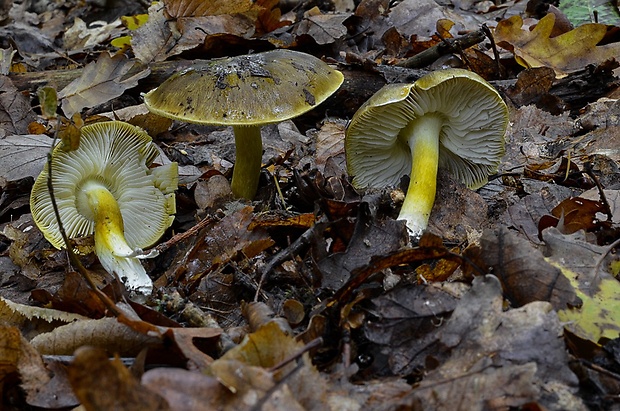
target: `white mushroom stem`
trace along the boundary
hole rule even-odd
[[[439,135],[444,121],[440,115],[431,113],[423,116],[412,121],[401,131],[401,135],[408,141],[412,157],[412,167],[408,189],[398,219],[405,220],[411,236],[418,240],[427,227],[430,214],[435,200],[437,175],[439,156]]]
[[[262,146],[260,126],[233,126],[235,138],[236,152],[236,158],[231,185],[232,192],[236,197],[251,200],[254,198],[257,190],[262,162]]]
[[[95,222],[95,251],[103,267],[109,272],[115,272],[130,290],[138,291],[146,294],[152,291],[152,281],[137,257],[141,254],[141,250],[130,247],[125,239],[123,218],[118,203],[110,191],[102,184],[98,182],[87,182],[82,189]]]

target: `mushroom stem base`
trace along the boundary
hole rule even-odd
[[[262,146],[261,135],[259,126],[234,126],[234,130],[236,149],[236,158],[231,185],[232,192],[235,197],[252,200],[256,193],[258,185],[262,160]]]
[[[440,115],[427,114],[410,122],[408,126],[401,132],[407,140],[411,150],[412,158],[412,170],[410,176],[410,181],[404,202],[399,215],[398,219],[405,220],[411,236],[418,239],[426,228],[435,199],[437,174],[439,157],[439,134],[444,121]]]

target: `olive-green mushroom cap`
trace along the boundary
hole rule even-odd
[[[356,187],[384,187],[397,185],[402,176],[409,174],[412,168],[411,150],[403,136],[404,130],[411,121],[429,113],[441,116],[443,123],[439,137],[439,167],[446,169],[470,188],[475,189],[485,184],[489,175],[495,172],[504,153],[505,133],[508,121],[508,114],[506,106],[498,92],[477,74],[463,69],[448,69],[433,72],[424,76],[412,84],[394,84],[386,85],[361,106],[352,119],[346,133],[345,147],[349,174],[354,176],[353,183]]]
[[[107,188],[114,197],[122,215],[127,243],[133,248],[145,248],[156,242],[173,222],[175,210],[174,192],[177,188],[178,176],[176,163],[153,168],[149,167],[157,156],[158,152],[149,135],[140,128],[118,121],[108,121],[82,127],[79,148],[72,151],[66,151],[61,142],[54,148],[52,156],[52,184],[62,223],[69,238],[74,238],[93,234],[95,225],[94,216],[87,204],[83,188],[86,184],[97,183]],[[65,246],[58,227],[47,185],[48,169],[47,164],[36,180],[31,193],[30,204],[33,219],[48,241],[58,249]]]
[[[343,81],[343,74],[312,55],[289,50],[279,49],[261,53],[197,62],[192,66],[173,75],[159,86],[145,95],[144,100],[150,111],[162,116],[193,123],[229,126],[253,126],[280,122],[300,115],[312,109],[325,100],[339,88]]]

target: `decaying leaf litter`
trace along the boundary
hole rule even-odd
[[[529,2],[339,0],[322,2],[170,0],[155,4],[7,2],[0,8],[0,218],[1,230],[0,368],[3,409],[171,409],[522,409],[613,409],[618,406],[620,286],[617,281],[620,202],[620,105],[618,101],[618,9],[611,1],[592,4]],[[82,125],[111,120],[127,122],[146,130],[160,151],[153,164],[179,163],[175,221],[155,246],[159,256],[141,261],[155,286],[151,296],[129,295],[124,284],[101,268],[95,254],[80,254],[78,262],[50,245],[33,222],[28,204],[33,181],[43,169],[54,135],[70,145],[78,141]],[[474,192],[441,168],[427,232],[419,241],[411,239],[403,222],[397,220],[409,178],[382,189],[356,190],[348,173],[344,145],[347,123],[361,106],[386,83],[412,83],[428,72],[450,67],[469,69],[491,83],[509,107],[505,154],[488,183]],[[142,95],[160,85],[175,72],[191,69],[194,61],[273,50],[290,49],[314,55],[344,74],[344,83],[334,95],[301,117],[262,127],[262,164],[258,192],[253,201],[236,199],[229,188],[236,151],[232,129],[183,122],[155,116],[143,105]],[[92,249],[92,238],[78,238],[72,245],[75,251]],[[97,289],[86,283],[85,272]]]

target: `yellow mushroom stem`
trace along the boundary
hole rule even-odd
[[[258,185],[262,160],[262,146],[260,126],[233,126],[235,138],[236,152],[236,158],[231,185],[232,193],[237,197],[252,200],[256,193]]]
[[[152,282],[138,258],[142,256],[142,250],[130,247],[125,238],[123,218],[117,202],[112,193],[102,184],[98,182],[87,182],[82,188],[95,223],[94,233],[95,239],[95,251],[103,267],[109,272],[115,272],[126,284],[130,288],[145,293],[150,292],[152,287],[144,285]]]
[[[83,188],[87,198],[89,207],[93,214],[95,223],[95,244],[99,255],[99,249],[106,249],[111,251],[115,256],[122,257],[129,257],[135,255],[134,251],[127,243],[124,234],[124,226],[121,212],[116,200],[110,191],[102,184],[95,182],[89,182]]]
[[[439,135],[444,122],[441,115],[430,113],[411,121],[401,132],[401,136],[407,140],[412,154],[412,167],[408,189],[398,219],[405,220],[411,236],[418,239],[427,226],[430,214],[435,200],[437,172],[439,157]]]

